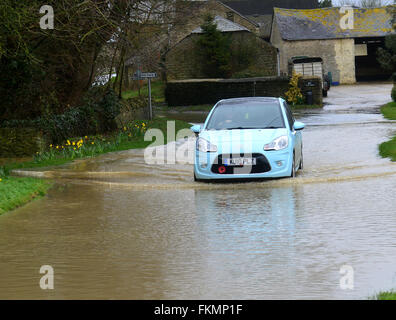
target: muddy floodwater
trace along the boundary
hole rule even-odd
[[[41,175],[56,178],[56,184],[46,197],[0,217],[0,298],[95,299],[364,299],[381,290],[396,289],[396,164],[378,156],[378,144],[396,134],[396,123],[385,120],[379,112],[379,106],[390,100],[391,85],[378,83],[336,87],[331,88],[323,110],[297,113],[297,118],[307,124],[303,133],[305,169],[296,178],[244,183],[213,184],[194,183],[191,164],[146,165],[142,150],[127,151],[78,162],[60,168],[45,170]],[[40,275],[39,270],[43,264],[54,268],[55,290],[41,290],[39,286]],[[340,268],[344,265],[352,266],[354,273],[354,289],[340,288]]]

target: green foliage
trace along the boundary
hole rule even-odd
[[[325,8],[334,6],[332,4],[332,0],[319,0],[319,8]]]
[[[380,144],[379,149],[380,155],[385,158],[388,157],[392,159],[392,161],[396,161],[396,137],[395,137],[391,140]]]
[[[119,130],[107,135],[86,136],[67,139],[60,144],[53,144],[46,146],[45,150],[36,154],[33,161],[17,163],[13,162],[2,167],[7,176],[10,170],[16,169],[44,167],[64,164],[77,158],[83,158],[96,156],[105,153],[133,149],[146,147],[153,142],[148,141],[144,141],[144,134],[149,129],[158,129],[162,131],[164,135],[165,143],[167,143],[167,122],[171,119],[163,118],[157,118],[150,121],[135,120]],[[192,125],[184,121],[176,120],[171,120],[175,122],[176,132],[182,129],[189,128]]]
[[[8,167],[6,166],[0,166],[0,178],[3,178],[9,176],[10,171]]]
[[[131,110],[138,110],[144,108],[146,108],[148,105],[148,97],[144,96],[138,96],[127,99],[126,102],[127,104]]]
[[[388,157],[392,159],[392,161],[396,161],[396,138],[395,136],[392,140],[382,143],[379,147],[379,151],[381,156],[384,157]],[[381,111],[383,114],[385,118],[392,120],[396,120],[396,102],[391,102],[381,107]]]
[[[51,143],[58,143],[70,137],[107,132],[115,130],[117,126],[115,119],[120,112],[121,104],[116,94],[111,90],[107,90],[102,87],[93,87],[86,95],[82,106],[77,108],[70,108],[62,114],[54,114],[50,113],[32,120],[10,120],[2,122],[0,127],[15,128],[31,127],[41,130]]]
[[[25,204],[26,203],[38,197],[44,196],[51,185],[50,183],[44,180],[29,178],[22,178],[7,177],[3,178],[0,178],[0,215],[8,211],[10,211]]]
[[[295,105],[299,105],[304,103],[304,97],[298,85],[298,81],[301,76],[293,71],[293,76],[291,77],[289,85],[290,85],[289,89],[285,94],[285,96],[288,102],[294,106]]]
[[[203,70],[207,77],[212,78],[225,78],[230,75],[231,67],[231,40],[229,36],[225,35],[217,29],[217,26],[212,16],[207,16],[204,23],[201,27],[203,31],[197,42],[197,51],[202,60]]]
[[[378,48],[377,53],[377,59],[381,66],[384,70],[391,71],[392,73],[396,71],[396,34],[392,34],[385,37],[385,48]]]
[[[151,84],[151,88],[152,98],[153,102],[159,103],[164,102],[164,97],[165,83],[162,81],[158,80],[156,81],[152,81]],[[139,97],[139,89],[134,89],[136,90],[131,90],[125,91],[121,94],[123,99],[127,99]],[[140,89],[140,95],[147,98],[148,92],[148,86],[146,82]]]
[[[262,76],[266,75],[266,70],[256,70],[254,66],[259,58],[259,48],[257,40],[254,35],[238,34],[232,35],[219,31],[213,17],[207,16],[204,23],[201,27],[203,31],[196,43],[196,57],[202,67],[202,71],[207,78],[234,78],[243,77]]]
[[[381,292],[374,297],[378,300],[396,300],[396,291],[392,290],[392,291]]]
[[[43,115],[63,113],[69,105],[73,107],[81,105],[82,99],[85,93],[90,87],[95,75],[96,61],[101,49],[122,22],[120,17],[127,13],[123,8],[125,0],[93,1],[69,0],[49,0],[44,2],[40,0],[19,1],[15,0],[0,0],[0,95],[2,100],[0,106],[0,120],[17,119],[34,119]],[[40,28],[39,23],[43,15],[39,11],[40,7],[45,4],[53,6],[55,13],[55,26],[53,30]]]
[[[396,120],[396,102],[391,102],[381,107],[381,111],[383,114],[385,118],[392,120]]]

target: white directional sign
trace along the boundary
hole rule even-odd
[[[132,79],[135,80],[142,80],[147,79],[148,81],[148,87],[149,105],[148,104],[149,112],[149,119],[152,120],[153,118],[153,113],[151,100],[151,79],[157,77],[157,73],[153,72],[150,73],[146,72],[147,73],[142,72],[139,70],[137,70],[134,74]]]
[[[139,72],[135,72],[133,76],[133,80],[142,80],[146,79],[155,78],[157,77],[157,73],[152,72],[152,73],[145,72],[147,73]]]

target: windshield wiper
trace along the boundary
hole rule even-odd
[[[282,127],[273,126],[269,126],[271,127],[240,127],[226,128],[223,130],[240,130],[247,129],[245,130],[252,129],[278,129]]]

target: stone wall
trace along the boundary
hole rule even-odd
[[[199,79],[206,78],[202,68],[201,59],[197,51],[196,42],[199,38],[199,34],[191,34],[180,42],[166,54],[166,70],[167,80]],[[235,52],[244,47],[253,46],[256,48],[257,55],[252,63],[247,70],[239,70],[248,72],[256,76],[273,76],[277,75],[277,51],[271,44],[261,39],[251,32],[243,31],[241,32],[233,32],[227,33],[231,38],[231,50]]]
[[[213,104],[222,99],[242,97],[262,96],[271,97],[282,97],[289,87],[289,77],[263,77],[261,78],[233,79],[213,79],[174,81],[168,82],[165,92],[166,99],[169,106],[187,106],[205,104]]]
[[[281,73],[288,74],[288,62],[291,57],[296,56],[300,56],[321,57],[323,60],[325,73],[330,72],[332,73],[333,82],[338,82],[342,84],[350,84],[356,82],[355,73],[355,52],[354,39],[340,39],[320,40],[286,41],[281,38],[276,23],[274,23],[271,38],[271,42],[280,52],[280,67]]]
[[[0,128],[0,157],[16,157],[31,156],[40,151],[44,149],[47,143],[45,139],[39,131],[35,129],[31,128]]]

